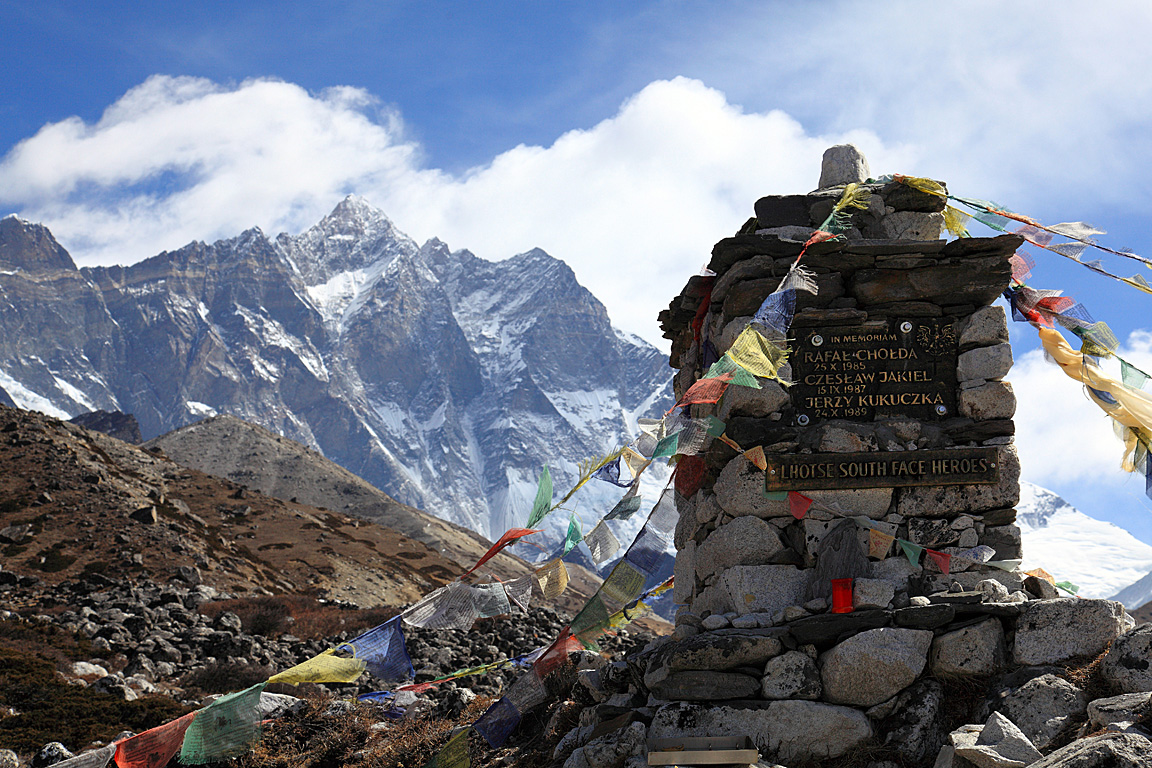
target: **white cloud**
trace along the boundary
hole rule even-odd
[[[1099,493],[1144,494],[1144,478],[1120,470],[1123,444],[1113,431],[1112,420],[1084,394],[1083,387],[1060,370],[1060,366],[1045,359],[1043,350],[1031,350],[1017,360],[1009,377],[1016,394],[1016,439],[1020,452],[1024,479],[1055,490],[1090,485]],[[1152,370],[1152,332],[1137,329],[1117,351],[1121,357],[1145,371]],[[1119,367],[1114,362],[1104,364],[1107,372],[1119,377]]]
[[[315,222],[345,194],[354,190],[385,210],[400,228],[420,240],[435,236],[494,260],[539,246],[569,263],[586,286],[606,304],[616,324],[660,344],[654,317],[708,257],[714,241],[735,231],[752,212],[752,203],[763,194],[813,188],[822,152],[831,143],[853,140],[885,167],[899,167],[903,155],[864,130],[817,138],[783,112],[745,113],[717,91],[685,78],[653,83],[627,101],[616,115],[586,130],[568,131],[549,147],[519,146],[458,177],[420,166],[419,148],[404,140],[398,115],[378,112],[370,94],[346,87],[311,95],[291,83],[255,79],[229,88],[201,79],[156,76],[126,94],[92,126],[74,118],[47,126],[12,150],[0,166],[0,202],[18,206],[23,216],[46,223],[81,264],[132,262],[190,242],[232,236],[255,224],[269,232],[301,230]]]

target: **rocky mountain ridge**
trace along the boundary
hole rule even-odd
[[[671,374],[656,348],[613,329],[602,304],[577,282],[569,267],[538,249],[494,264],[432,240],[419,247],[362,199],[349,197],[313,228],[299,235],[269,238],[257,228],[212,244],[196,242],[131,266],[78,269],[46,228],[9,216],[0,223],[0,399],[60,417],[91,410],[118,410],[135,415],[146,440],[218,412],[239,416],[315,449],[403,502],[492,537],[524,521],[542,464],[549,463],[558,488],[575,479],[577,461],[629,441],[636,431],[636,419],[666,408]],[[584,492],[584,505],[606,511],[619,495],[608,485]],[[548,534],[560,539],[568,522],[557,514]]]

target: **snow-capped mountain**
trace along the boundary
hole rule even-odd
[[[1021,482],[1021,499],[1017,508],[1017,522],[1022,531],[1024,569],[1043,568],[1060,580],[1070,581],[1080,587],[1079,596],[1093,598],[1111,598],[1118,592],[1152,571],[1152,547],[1118,526],[1088,516],[1051,491],[1027,482]],[[1116,596],[1130,608],[1138,607],[1152,599],[1152,595],[1130,605],[1128,601]],[[1147,591],[1152,592],[1152,578],[1145,578],[1149,582]]]
[[[658,414],[671,403],[671,370],[657,348],[613,328],[602,304],[580,285],[566,264],[537,249],[493,264],[434,240],[418,246],[363,200],[349,196],[323,220],[303,234],[267,238],[258,228],[209,245],[198,241],[131,266],[78,269],[46,228],[10,216],[0,221],[0,400],[63,417],[98,408],[135,414],[145,440],[218,412],[232,414],[304,443],[400,500],[493,538],[526,520],[542,465],[549,464],[558,492],[571,486],[579,460],[610,451],[635,436],[637,418]],[[586,527],[611,507],[624,490],[593,481],[576,498],[576,513]],[[566,513],[548,520],[553,540],[561,537],[568,524]],[[640,521],[636,520],[619,532],[626,536]]]

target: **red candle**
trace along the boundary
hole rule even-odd
[[[852,597],[853,591],[853,579],[849,578],[844,578],[840,579],[832,579],[832,613],[849,613],[853,611]]]

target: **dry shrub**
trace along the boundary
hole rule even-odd
[[[278,671],[267,665],[258,665],[245,662],[240,663],[217,662],[185,674],[180,680],[180,685],[188,691],[205,694],[222,694],[244,689],[268,679]]]
[[[231,612],[240,617],[243,630],[250,634],[275,637],[287,632],[302,639],[329,639],[344,632],[362,632],[386,621],[396,615],[397,611],[393,608],[348,609],[320,603],[312,596],[289,595],[249,597],[206,603],[199,607],[200,612],[214,619],[223,612]]]
[[[41,655],[0,647],[0,705],[13,708],[18,714],[0,719],[0,744],[20,752],[32,752],[51,741],[59,741],[73,751],[78,751],[97,739],[108,741],[124,730],[143,731],[183,715],[189,709],[163,696],[150,696],[127,702],[109,694],[100,693],[88,688],[69,684],[57,673],[53,661]]]
[[[453,728],[470,725],[486,709],[491,700],[479,697],[455,719],[423,718],[397,721],[382,731],[375,731],[370,727],[380,719],[374,704],[356,704],[350,712],[326,714],[331,698],[309,695],[304,710],[273,723],[267,728],[263,739],[248,756],[237,759],[238,768],[341,768],[354,763],[365,768],[420,768],[445,745]],[[482,740],[472,735],[471,753],[476,756],[483,749]]]

